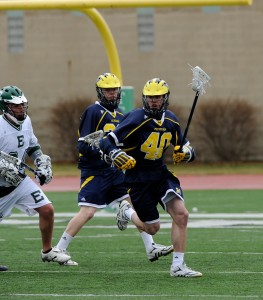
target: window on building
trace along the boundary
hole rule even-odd
[[[8,51],[11,53],[19,53],[23,52],[24,48],[24,12],[22,11],[9,11],[7,12],[7,16],[8,44]]]
[[[137,11],[137,18],[138,38],[138,44],[139,50],[147,52],[148,51],[152,51],[154,48],[154,9],[152,8],[138,8]]]

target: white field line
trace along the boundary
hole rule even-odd
[[[190,216],[188,224],[188,228],[255,228],[263,228],[263,214],[261,213],[217,213],[212,214],[198,213],[190,213]],[[38,225],[38,215],[30,217],[24,214],[17,213],[8,218],[5,219],[0,223],[8,225],[25,225],[18,228],[20,228],[34,226]],[[96,214],[95,217],[109,217],[113,219],[113,225],[104,226],[100,225],[92,226],[88,225],[84,227],[91,228],[107,228],[109,229],[116,228],[115,219],[116,213],[112,212],[102,211]],[[64,226],[58,226],[58,223],[70,221],[68,220],[73,217],[75,213],[55,213],[55,219],[56,229]],[[160,214],[161,228],[171,228],[171,217],[167,214]],[[128,228],[134,228],[134,224],[129,224]]]
[[[190,219],[203,218],[229,218],[244,218],[263,219],[263,213],[191,213],[190,211]],[[96,212],[95,216],[98,217],[111,217],[115,218],[116,214],[115,212],[110,212],[103,210]],[[72,217],[77,213],[67,213],[63,212],[61,213],[55,213],[55,218],[62,217]],[[20,218],[27,218],[29,217],[25,214],[21,213],[15,213],[9,218],[15,218],[13,217]],[[165,218],[170,219],[170,216],[167,214],[161,213],[160,216],[161,219]],[[37,214],[29,218],[37,218],[38,216]]]
[[[82,298],[82,297],[86,298],[101,297],[105,298],[107,297],[115,299],[120,297],[125,298],[125,297],[130,298],[134,297],[134,298],[138,299],[138,297],[145,298],[158,298],[156,299],[165,298],[170,298],[175,299],[175,295],[167,294],[150,295],[148,294],[118,294],[120,295],[112,294],[8,294],[8,296],[17,297],[51,297],[55,297],[53,298],[60,297],[73,297],[73,298],[77,297]],[[215,299],[258,299],[262,297],[260,296],[252,295],[236,296],[228,294],[222,295],[204,295],[197,294],[181,295],[177,293],[176,294],[179,300],[179,298],[189,298],[194,297],[199,299],[201,298],[206,299],[204,298]],[[0,296],[7,296],[7,294],[0,294]]]

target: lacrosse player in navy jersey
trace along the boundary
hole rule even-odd
[[[51,246],[54,222],[54,209],[51,203],[40,188],[30,177],[25,175],[25,169],[21,163],[27,155],[33,160],[36,168],[34,173],[37,180],[41,185],[49,183],[52,178],[52,173],[51,160],[49,156],[43,154],[37,139],[34,134],[30,118],[27,114],[28,102],[23,92],[17,86],[5,86],[0,91],[0,109],[3,113],[0,117],[0,215],[0,221],[6,217],[10,216],[14,207],[31,216],[37,213],[39,214],[39,226],[42,238],[42,246],[41,257],[43,261],[63,263],[71,259],[68,255]],[[1,266],[0,271],[4,271],[8,268]]]
[[[171,111],[167,110],[170,91],[167,84],[163,79],[155,78],[145,84],[142,97],[143,103],[143,108],[139,108],[127,114],[119,126],[106,137],[101,139],[99,145],[104,154],[107,155],[116,167],[122,170],[126,170],[125,175],[125,182],[129,188],[129,193],[134,210],[128,202],[124,200],[121,204],[117,213],[117,218],[127,222],[130,220],[135,224],[142,226],[141,221],[143,222],[144,230],[153,236],[160,228],[159,213],[157,207],[158,203],[170,214],[172,221],[171,237],[174,249],[172,263],[169,274],[173,277],[200,277],[202,274],[187,267],[184,261],[184,255],[186,246],[187,232],[188,212],[184,204],[183,192],[178,179],[174,174],[169,171],[163,161],[163,154],[170,144],[174,144],[174,150],[173,159],[176,164],[182,162],[190,162],[196,157],[193,149],[187,140],[181,150],[179,146],[182,140],[182,134],[178,119]]]
[[[78,151],[79,149],[79,161],[78,166],[81,171],[80,186],[80,190],[78,194],[78,204],[80,208],[79,212],[74,216],[68,224],[65,231],[62,235],[57,247],[62,250],[67,251],[68,246],[79,231],[88,221],[92,219],[97,209],[104,209],[107,205],[112,206],[119,203],[123,200],[130,200],[127,189],[124,185],[124,173],[116,168],[111,168],[111,162],[104,156],[105,162],[102,158],[102,154],[100,150],[93,146],[88,145],[83,139],[83,137],[96,131],[101,130],[106,134],[112,131],[119,125],[123,118],[123,114],[118,108],[121,97],[121,85],[119,80],[113,73],[104,73],[97,78],[96,84],[96,88],[98,100],[95,104],[88,106],[82,115],[79,130]],[[164,246],[155,243],[151,235],[143,231],[143,224],[138,222],[138,227],[145,246],[147,257],[150,261],[155,261],[161,256],[165,256],[173,251],[173,246]],[[117,225],[120,230],[124,230],[127,226],[127,220],[117,220]],[[78,265],[78,263],[71,260],[64,264],[70,266]]]

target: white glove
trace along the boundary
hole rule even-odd
[[[195,159],[195,152],[193,148],[188,144],[189,145],[184,145],[182,149],[183,153],[185,153],[185,161],[188,162],[189,162]]]
[[[52,180],[53,176],[52,170],[51,159],[48,155],[43,155],[45,154],[38,156],[34,161],[35,167],[36,165],[35,176],[36,180],[41,184],[39,185],[47,184]]]
[[[0,176],[7,182],[13,186],[18,186],[21,181],[23,180],[23,176],[19,173],[17,166],[10,162],[4,159],[1,159],[0,162]]]

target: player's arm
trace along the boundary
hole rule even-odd
[[[81,117],[81,120],[78,132],[79,140],[78,138],[77,146],[78,152],[82,154],[83,155],[95,154],[96,152],[99,153],[99,150],[85,142],[83,138],[84,137],[96,131],[95,125],[96,126],[98,122],[97,119],[96,112],[93,107],[88,107],[84,112]]]
[[[35,173],[35,177],[40,184],[40,185],[47,184],[51,181],[53,177],[51,160],[50,156],[43,154],[40,145],[35,145],[35,146],[28,148],[27,151],[28,156],[34,161],[34,165],[36,166]]]

